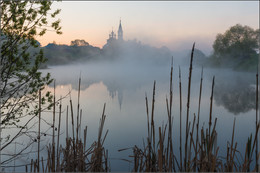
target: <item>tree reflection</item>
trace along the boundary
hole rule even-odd
[[[250,79],[241,77],[239,78],[234,77],[223,81],[222,81],[216,84],[215,90],[215,94],[214,98],[216,105],[221,106],[222,106],[230,112],[236,115],[240,113],[244,113],[249,111],[255,109],[256,92],[255,85]]]
[[[123,65],[120,63],[97,64],[93,64],[81,66],[65,66],[61,68],[55,68],[52,70],[52,74],[56,79],[56,85],[71,85],[71,90],[78,90],[78,80],[73,72],[83,69],[82,73],[81,90],[85,90],[93,84],[103,83],[107,87],[110,97],[118,99],[119,108],[121,108],[123,103],[125,92],[138,90],[143,86],[151,85],[155,78],[158,83],[167,83],[169,79],[167,75],[167,71],[164,66],[147,66],[132,64],[127,64]],[[202,85],[204,89],[211,81],[213,75],[217,76],[216,77],[214,93],[214,101],[217,106],[222,106],[231,113],[236,115],[240,113],[244,113],[255,109],[255,98],[256,92],[255,77],[255,73],[238,72],[226,69],[219,70],[207,68],[204,76],[207,82]],[[193,81],[199,81],[200,73],[200,69],[194,68],[194,74]],[[183,70],[182,76],[188,76],[188,73]],[[178,75],[175,72],[173,78],[177,79]],[[185,86],[187,81],[183,80]],[[184,90],[184,94],[186,94]]]

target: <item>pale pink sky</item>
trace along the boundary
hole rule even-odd
[[[90,43],[91,45],[101,47],[105,44],[109,33],[113,29],[117,31],[120,19],[121,17],[125,40],[129,40],[136,39],[145,44],[149,44],[156,47],[166,46],[172,50],[183,49],[189,49],[194,41],[199,49],[203,50],[208,55],[212,49],[212,45],[217,33],[223,33],[230,27],[238,23],[249,26],[255,29],[259,27],[259,1],[169,1],[144,1],[140,2],[136,1],[76,1],[64,1],[62,2],[54,2],[52,9],[60,8],[61,12],[58,18],[60,17],[63,34],[58,36],[53,32],[49,32],[44,36],[38,39],[43,46],[54,41],[59,44],[68,44],[75,39],[83,39]]]

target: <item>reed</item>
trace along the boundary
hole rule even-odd
[[[194,42],[191,53],[190,65],[189,70],[188,87],[187,105],[187,109],[186,124],[186,128],[185,145],[185,151],[184,166],[184,170],[187,171],[187,153],[188,147],[187,149],[188,144],[189,130],[189,115],[190,99],[190,95],[191,85],[192,69],[193,57],[195,44]]]
[[[168,160],[169,162],[169,168],[167,168],[171,171],[174,171],[171,169],[174,169],[175,171],[174,158],[173,148],[172,135],[172,124],[173,120],[172,113],[172,108],[173,92],[173,83],[172,85],[173,81],[173,56],[172,59],[171,64],[170,81],[170,94],[169,92],[170,96],[169,95],[170,102],[168,106],[168,102],[166,99],[166,103],[169,111],[168,112],[168,121],[169,125],[168,129],[169,127],[168,134],[168,139],[167,150],[169,147],[169,154],[170,152]]]
[[[53,127],[52,142],[52,172],[56,171],[55,170],[55,110],[56,104],[55,106],[56,102],[56,97],[55,90],[56,88],[55,83],[55,79],[54,82],[54,93],[53,108],[53,122],[52,129]]]
[[[40,132],[41,134],[40,129],[41,125],[40,127],[41,123],[41,90],[39,90],[39,111],[38,115],[39,113],[38,126],[38,138],[37,136],[38,142],[38,157],[37,161],[38,161],[37,166],[38,170],[37,168],[38,173],[40,170]]]
[[[62,107],[61,99],[60,98],[59,113],[59,120],[58,127],[57,142],[57,155],[56,153],[57,157],[57,163],[56,170],[59,171],[60,171],[60,145],[59,147],[60,141],[60,127],[61,121]]]
[[[97,141],[94,141],[89,147],[87,144],[87,126],[85,127],[83,139],[80,138],[79,132],[82,118],[82,111],[78,105],[77,108],[77,112],[80,112],[76,127],[74,126],[72,101],[70,96],[71,116],[72,120],[71,122],[73,137],[69,137],[68,132],[68,107],[67,105],[66,118],[66,137],[65,146],[60,145],[60,134],[61,136],[60,128],[62,116],[62,103],[60,98],[59,109],[58,132],[56,136],[52,136],[52,139],[57,140],[57,147],[53,146],[56,142],[53,142],[47,146],[47,158],[44,160],[42,157],[42,171],[45,172],[104,172],[104,171],[108,172],[110,169],[108,162],[108,151],[104,147],[104,143],[109,130],[107,130],[103,136],[103,131],[106,117],[105,112],[106,103],[104,105],[100,121]],[[35,160],[31,159],[30,170],[32,172],[40,172],[40,163],[39,146],[38,149],[38,158]],[[41,103],[41,99],[39,96],[39,106]],[[53,105],[57,104],[53,101]],[[56,126],[53,126],[54,131]],[[40,121],[39,123],[39,129],[40,127]],[[39,130],[38,134],[41,132]],[[52,112],[55,114],[55,111]],[[80,96],[78,93],[78,97]],[[28,171],[27,166],[26,169]],[[76,131],[73,130],[76,129]]]
[[[80,108],[80,91],[81,79],[81,75],[79,78],[78,93],[78,97],[77,112],[77,119],[76,134],[76,142],[78,140],[79,136],[79,123],[80,125],[79,120],[80,112],[79,114]]]
[[[259,124],[258,119],[258,66],[257,66],[256,81],[256,130],[258,125]],[[256,138],[256,147],[255,154],[256,168],[256,172],[260,171],[259,170],[258,159],[259,159],[258,152],[258,135]]]
[[[180,154],[180,171],[181,171],[183,170],[182,165],[183,165],[182,162],[182,91],[181,76],[181,70],[179,65],[179,91],[180,95],[179,93],[180,99],[180,148],[179,146]]]
[[[197,156],[198,152],[197,148],[198,150],[199,134],[199,125],[200,115],[200,111],[201,99],[202,91],[203,75],[203,66],[201,72],[200,87],[199,96],[198,111],[197,116],[198,116],[197,120],[196,129],[196,138],[195,153],[195,160],[194,167],[193,171],[195,172],[197,171],[196,167],[197,169]]]
[[[147,96],[145,93],[145,101],[147,121],[147,134],[146,141],[143,142],[143,147],[136,146],[132,147],[133,169],[134,172],[195,172],[242,172],[258,171],[258,162],[260,154],[258,151],[258,134],[260,126],[258,118],[258,71],[256,75],[256,126],[255,133],[249,137],[245,146],[245,151],[243,155],[238,149],[238,144],[235,140],[236,118],[234,118],[231,136],[231,141],[227,141],[225,156],[219,156],[219,147],[217,143],[218,134],[216,130],[217,126],[217,118],[213,119],[213,107],[215,80],[215,75],[212,79],[211,92],[209,100],[210,104],[210,108],[208,120],[208,125],[200,127],[200,111],[203,81],[203,66],[201,70],[200,86],[198,102],[198,110],[197,115],[193,112],[193,119],[189,122],[190,106],[190,97],[192,89],[191,84],[193,56],[195,46],[194,42],[191,53],[188,83],[187,108],[186,122],[182,121],[182,92],[181,69],[179,65],[179,105],[180,113],[179,150],[179,160],[174,151],[174,144],[178,143],[173,138],[173,115],[172,111],[173,103],[173,57],[171,64],[170,76],[169,97],[166,95],[167,124],[157,127],[155,121],[155,108],[156,80],[153,84],[151,106],[150,108]],[[62,104],[60,100],[59,109],[58,132],[55,136],[55,107],[56,103],[55,96],[55,81],[54,84],[53,121],[52,125],[53,129],[52,141],[47,148],[48,155],[46,159],[41,159],[43,173],[44,172],[106,172],[110,171],[108,155],[108,150],[105,149],[104,143],[108,133],[107,129],[104,134],[104,128],[106,117],[105,112],[106,104],[104,104],[99,124],[97,139],[89,146],[87,142],[87,125],[84,129],[83,138],[81,138],[82,114],[80,107],[80,93],[81,77],[79,77],[78,101],[76,109],[77,113],[75,118],[73,112],[73,103],[70,95],[69,105],[66,110],[66,137],[65,146],[60,145],[60,127],[62,116]],[[26,165],[26,171],[36,172],[40,172],[40,139],[41,101],[41,93],[39,90],[39,104],[38,157],[35,161],[32,159],[29,169]],[[69,135],[68,129],[69,127],[69,111],[71,115],[72,138]],[[186,133],[182,135],[182,126],[185,122]],[[55,142],[57,136],[57,147],[55,147]],[[184,145],[182,142],[183,136],[185,140]],[[185,152],[183,158],[183,144]],[[252,164],[255,156],[255,165]],[[76,126],[74,123],[74,117],[76,120]]]
[[[194,112],[192,122],[189,121],[189,110],[191,86],[192,64],[193,54],[195,43],[192,48],[191,61],[189,72],[187,104],[186,132],[185,135],[185,155],[182,159],[182,109],[181,76],[181,70],[179,66],[180,114],[180,129],[179,133],[180,143],[180,156],[178,160],[173,151],[173,143],[172,124],[171,104],[172,104],[171,100],[173,96],[172,91],[172,69],[173,65],[171,65],[170,80],[170,94],[169,101],[166,96],[166,104],[168,121],[167,124],[158,127],[158,139],[155,138],[155,125],[154,121],[155,93],[155,83],[154,81],[151,115],[149,113],[149,106],[147,96],[146,94],[145,96],[147,123],[147,130],[148,134],[147,139],[147,144],[144,143],[143,149],[136,146],[132,147],[133,153],[133,172],[180,172],[184,171],[188,172],[192,171],[197,172],[214,172],[219,171],[223,172],[236,171],[236,172],[243,171],[257,171],[257,163],[254,169],[251,169],[252,157],[254,152],[258,160],[260,153],[256,151],[258,133],[260,124],[256,124],[256,128],[255,137],[249,139],[246,145],[246,150],[243,161],[241,163],[238,157],[243,158],[243,157],[237,148],[238,144],[235,140],[235,131],[236,121],[234,118],[231,141],[227,142],[227,149],[226,157],[219,156],[219,147],[217,143],[218,134],[216,130],[217,124],[217,118],[213,119],[213,103],[215,80],[215,76],[213,76],[211,89],[210,102],[210,108],[207,128],[203,127],[199,128],[200,120],[200,110],[203,81],[203,67],[201,73],[200,85],[197,117]]]
[[[69,106],[67,104],[66,115],[66,139],[68,139],[68,110]]]

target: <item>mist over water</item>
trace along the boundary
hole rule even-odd
[[[41,4],[28,2],[6,4],[3,0],[2,16],[3,30],[0,43],[3,50],[0,64],[4,82],[1,91],[4,96],[2,123],[0,131],[0,172],[26,172],[38,169],[46,172],[49,166],[59,171],[60,162],[68,167],[85,167],[84,162],[89,165],[100,167],[95,162],[89,163],[90,157],[99,160],[99,135],[101,128],[104,141],[104,151],[108,153],[109,171],[130,172],[134,170],[134,146],[146,151],[147,135],[152,135],[154,153],[149,146],[149,156],[144,156],[157,168],[152,170],[173,170],[164,167],[164,150],[170,167],[174,169],[180,160],[186,169],[176,169],[188,171],[190,166],[199,171],[205,166],[209,170],[239,170],[245,158],[253,156],[249,163],[252,171],[257,159],[257,142],[250,143],[249,136],[255,136],[257,123],[256,116],[260,118],[256,106],[256,75],[254,71],[258,70],[259,58],[259,8],[255,8],[259,3],[253,3],[183,2],[156,2],[147,4],[143,2],[76,3],[64,2],[60,4],[53,2]],[[48,72],[55,82],[40,88],[40,84],[49,80]],[[189,82],[191,51],[193,56],[191,86]],[[195,133],[200,141],[198,151],[194,146]],[[68,145],[67,136],[70,140],[73,135],[72,149],[65,150]],[[78,135],[82,142],[87,128],[86,143],[84,139],[84,150],[78,139]],[[68,156],[73,157],[72,164],[63,159]],[[196,151],[201,156],[199,160],[192,158]],[[91,152],[94,142],[98,147],[97,151]],[[208,154],[212,148],[218,157]],[[100,120],[105,113],[104,128]],[[185,137],[191,139],[185,147]],[[163,136],[163,146],[160,139],[158,143],[159,136]],[[172,117],[172,124],[169,123],[169,113]],[[33,91],[33,97],[28,97],[31,90]],[[201,96],[199,90],[203,80]],[[179,89],[180,82],[181,75],[181,94]],[[213,122],[217,122],[212,131]],[[168,99],[172,107],[168,107]],[[199,120],[196,128],[195,120]],[[155,164],[154,156],[158,157]],[[174,70],[171,76],[171,66]],[[215,163],[210,165],[209,160]],[[214,88],[212,100],[212,88]],[[70,150],[72,155],[67,154]]]
[[[120,159],[130,159],[131,151],[118,152],[119,149],[130,147],[137,145],[142,146],[142,142],[145,138],[147,134],[146,121],[145,94],[147,94],[151,109],[152,89],[154,80],[156,80],[155,109],[155,123],[156,127],[160,126],[167,123],[166,97],[169,93],[170,71],[171,57],[169,57],[166,63],[157,65],[156,63],[139,63],[135,60],[124,59],[120,61],[106,62],[95,62],[83,64],[78,64],[62,66],[53,66],[43,72],[50,72],[52,77],[56,79],[56,90],[58,94],[64,94],[72,90],[72,99],[76,105],[79,75],[81,78],[81,95],[80,104],[83,111],[83,126],[87,125],[89,130],[88,135],[89,142],[96,140],[98,123],[104,102],[106,105],[106,112],[107,118],[105,124],[105,129],[110,129],[104,146],[108,149],[111,160],[112,171],[129,171],[132,165]],[[254,130],[255,112],[255,75],[251,73],[235,72],[227,69],[223,70],[216,69],[204,68],[202,97],[201,108],[201,126],[207,127],[210,104],[210,97],[212,81],[213,76],[215,76],[215,83],[213,113],[213,119],[218,118],[217,129],[220,135],[218,139],[218,146],[226,145],[227,140],[231,138],[234,117],[236,117],[236,135],[235,140],[238,141],[238,148],[244,151],[245,141]],[[176,133],[174,133],[176,152],[179,144],[178,140],[179,122],[179,67],[178,60],[174,59],[173,66],[173,108],[174,124],[173,128]],[[201,73],[201,67],[195,66],[192,73],[190,119],[193,119],[193,113],[197,114],[199,93],[199,88]],[[189,66],[181,64],[183,108],[183,115],[186,115],[187,91]],[[224,155],[225,151],[220,150],[220,154]],[[63,103],[65,105],[69,103],[66,99]],[[185,122],[186,116],[183,116],[183,123]],[[241,128],[246,126],[248,129]]]
[[[171,56],[165,58],[162,63],[158,64],[156,59],[150,60],[146,58],[142,61],[138,61],[138,57],[131,57],[129,56],[118,60],[82,63],[58,66],[51,66],[47,69],[42,70],[43,75],[49,72],[56,82],[56,98],[67,95],[71,90],[71,96],[73,103],[75,115],[77,101],[79,76],[81,79],[81,84],[80,107],[82,110],[82,123],[81,134],[83,134],[84,127],[88,125],[87,143],[88,147],[97,139],[99,120],[101,116],[104,103],[106,103],[106,109],[105,113],[107,116],[105,123],[104,130],[109,130],[104,146],[108,149],[110,162],[112,171],[131,171],[133,164],[122,160],[123,159],[131,160],[132,149],[118,152],[119,149],[137,146],[141,147],[147,135],[147,125],[145,101],[145,94],[147,94],[149,103],[149,109],[151,109],[153,82],[156,81],[155,105],[155,128],[167,123],[166,94],[169,98]],[[215,84],[213,106],[213,120],[217,117],[218,146],[226,146],[227,141],[231,139],[233,121],[236,116],[236,122],[235,139],[238,143],[238,150],[243,152],[245,147],[245,142],[252,132],[254,132],[255,114],[255,75],[251,73],[237,72],[226,69],[219,70],[219,69],[204,68],[200,120],[200,126],[206,128],[208,124],[210,105],[210,96],[213,76],[215,76]],[[181,69],[183,117],[182,116],[182,123],[186,122],[186,111],[188,83],[189,65],[187,58],[184,63],[178,56],[173,56],[173,126],[174,152],[178,152],[179,144],[179,128],[180,112],[179,108],[180,104],[179,97],[179,65]],[[201,66],[194,65],[192,73],[190,115],[190,121],[194,116],[194,112],[197,116],[198,109],[199,91],[201,73]],[[69,96],[62,100],[61,140],[61,145],[65,146],[66,112],[66,106],[69,105]],[[41,153],[42,157],[47,157],[46,145],[51,142],[51,129],[49,123],[42,123],[42,128],[47,135],[41,138],[43,149]],[[45,122],[52,123],[52,113],[45,112],[42,116]],[[27,161],[24,157],[15,161],[21,164]],[[50,84],[45,90],[53,91],[53,84]],[[37,143],[34,143],[32,150],[37,150]],[[220,155],[224,156],[226,151],[219,150]],[[69,133],[71,136],[71,124],[69,124]],[[69,115],[69,123],[72,119]],[[185,131],[184,124],[182,131]],[[12,147],[9,153],[13,152]]]
[[[78,90],[78,80],[81,75],[81,90],[85,90],[94,84],[103,83],[106,87],[109,93],[113,96],[113,92],[131,91],[135,91],[145,85],[153,85],[154,80],[160,85],[169,83],[170,75],[171,57],[169,57],[166,63],[158,65],[155,63],[142,64],[135,60],[123,59],[119,61],[108,62],[94,62],[82,64],[77,64],[61,66],[52,66],[47,70],[42,71],[45,72],[50,72],[52,76],[56,81],[56,85],[71,85],[68,89]],[[204,81],[203,86],[204,90],[211,85],[212,77],[215,76],[216,83],[215,81],[214,100],[217,107],[221,106],[235,115],[242,113],[245,113],[255,108],[255,76],[253,73],[243,72],[238,72],[227,69],[220,69],[204,68],[204,72],[203,77]],[[173,81],[176,95],[179,95],[179,66],[181,70],[183,88],[187,87],[189,67],[188,63],[185,65],[177,59],[173,59]],[[198,88],[201,76],[201,67],[195,66],[193,68],[192,83],[192,91],[197,93],[196,89]],[[164,93],[168,93],[167,89]]]

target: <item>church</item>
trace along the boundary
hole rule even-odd
[[[109,34],[109,38],[107,40],[107,44],[109,44],[113,43],[117,41],[123,41],[123,31],[122,27],[121,20],[120,21],[117,34],[118,37],[116,39],[116,35],[114,31],[112,30],[113,31]]]

